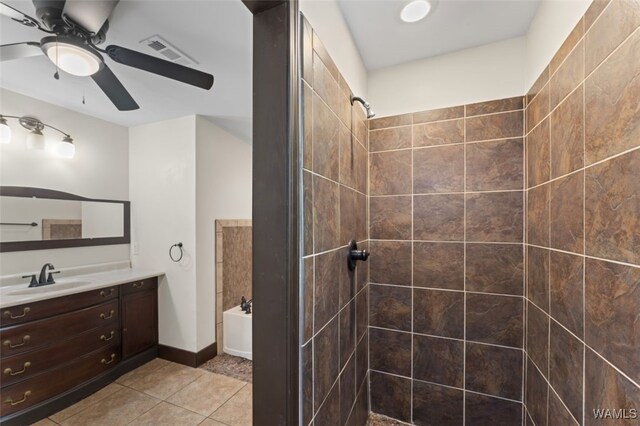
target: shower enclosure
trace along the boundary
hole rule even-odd
[[[301,258],[301,422],[305,425],[364,425],[370,412],[418,425],[515,425],[600,424],[602,416],[628,416],[618,424],[629,424],[640,405],[640,348],[636,318],[640,311],[640,113],[637,107],[640,96],[640,8],[635,0],[594,1],[530,90],[520,96],[372,119],[367,101],[357,100],[310,24],[302,17],[300,46],[302,162],[301,214],[304,252]],[[347,261],[348,244],[353,238],[372,255],[350,272]]]

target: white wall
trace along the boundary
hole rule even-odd
[[[225,218],[251,218],[251,191],[252,147],[202,117],[190,116],[182,118],[130,128],[130,188],[132,203],[132,262],[134,266],[153,268],[166,272],[159,286],[159,312],[160,344],[196,352],[215,342],[216,289],[215,284],[215,220]],[[179,241],[183,243],[185,256],[181,263],[173,263],[168,256],[168,247]]]
[[[8,120],[12,131],[12,143],[0,146],[0,185],[38,187],[58,190],[93,198],[129,200],[129,171],[128,132],[126,128],[0,88],[0,110],[2,114],[20,116],[27,115],[32,116],[72,134],[76,145],[76,156],[72,159],[58,158],[46,152],[27,150],[25,144],[27,132],[14,120]],[[44,262],[51,262],[58,268],[129,260],[129,245],[106,246],[4,253],[0,254],[0,275],[9,275],[37,271]],[[61,137],[53,130],[44,130],[45,135],[55,141]]]
[[[91,202],[81,201],[82,219],[82,238],[94,238],[115,237],[124,235],[124,206],[121,204],[97,202]]]
[[[529,89],[550,61],[571,31],[590,5],[593,0],[543,0],[531,24],[526,37],[527,59],[525,82],[525,92]]]
[[[194,253],[196,249],[195,199],[196,195],[195,182],[195,115],[131,128],[129,129],[130,148],[130,186],[132,217],[132,265],[150,268],[166,272],[159,283],[159,339],[161,344],[196,352],[196,274]],[[180,264],[170,261],[168,254],[169,246],[182,241],[185,255]]]
[[[448,54],[407,63],[371,72],[368,79],[368,91],[369,101],[379,117],[509,97],[522,95],[524,91],[524,71],[526,59],[526,38],[520,37]]]
[[[379,117],[417,111],[522,95],[527,92],[590,5],[593,0],[543,0],[525,36],[431,58],[411,62],[370,72],[368,76],[368,92],[369,100]]]
[[[353,38],[336,0],[300,0],[299,5],[301,11],[319,36],[353,93],[366,99],[368,95],[367,72]]]
[[[203,117],[196,117],[196,253],[198,348],[200,350],[215,341],[216,296],[215,277],[215,219],[252,219],[252,146],[233,136]]]

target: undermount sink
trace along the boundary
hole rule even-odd
[[[69,282],[59,283],[44,285],[45,286],[34,287],[20,288],[22,289],[7,292],[6,295],[10,295],[14,296],[25,295],[48,292],[58,291],[90,284],[90,281],[71,281]]]

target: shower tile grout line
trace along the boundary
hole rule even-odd
[[[414,355],[414,341],[415,303],[414,296],[415,292],[414,271],[414,252],[415,242],[413,241],[414,237],[414,201],[415,199],[412,195],[411,202],[411,264],[411,331],[411,353],[410,358],[411,362],[410,401],[410,410],[409,417],[412,424],[414,423],[414,409],[413,405],[414,399]],[[414,136],[415,132],[415,126],[413,122],[413,115],[411,115],[411,192],[414,193],[415,189],[414,176],[415,178],[415,168],[414,164],[415,158],[415,150],[413,149],[415,144]]]
[[[419,382],[457,390],[474,394],[480,395],[512,402],[519,404],[523,402],[516,400],[513,399],[485,393],[472,390],[466,390],[462,388],[444,384],[440,383],[434,382],[418,379],[412,379]],[[407,379],[411,379],[408,377],[393,373],[386,372],[374,369],[373,371],[377,373],[400,378]]]
[[[467,143],[467,106],[464,104],[463,111],[464,120],[463,127],[463,137],[465,143],[463,147],[463,190],[464,194],[463,201],[463,283],[463,364],[463,375],[462,379],[463,393],[463,425],[466,425],[466,359],[467,337],[467,294],[466,289],[467,285],[466,268],[467,244],[467,197],[466,193],[467,189],[467,163],[466,159]]]
[[[397,152],[402,152],[412,150],[424,150],[435,149],[445,147],[491,143],[511,141],[514,140],[522,139],[526,136],[523,134],[521,135],[516,135],[505,137],[488,139],[484,139],[437,144],[420,146],[415,146],[374,151],[369,151],[369,155],[374,155]],[[512,111],[510,112],[517,112],[522,110]],[[408,125],[403,127],[409,127]]]
[[[611,259],[597,257],[595,256],[578,253],[568,251],[551,247],[547,247],[534,244],[527,244],[527,246],[566,254],[573,255],[578,257],[582,257],[586,259],[590,259],[599,261],[603,262],[612,263],[633,268],[640,268],[640,265],[615,260]]]
[[[528,300],[529,303],[534,306],[541,311],[546,315],[557,325],[561,327],[575,338],[587,348],[594,352],[598,356],[610,366],[627,379],[631,384],[640,389],[640,384],[630,377],[610,361],[608,360],[596,350],[579,337],[572,331],[570,330],[555,318],[553,316],[549,315],[540,307],[536,303],[531,300]]]
[[[546,119],[551,116],[551,114],[559,108],[562,103],[563,103],[590,78],[596,71],[630,39],[640,30],[640,27],[638,27],[630,33],[623,41],[618,44],[614,50],[609,53],[607,57],[603,58],[599,64],[587,75],[584,75],[586,71],[585,69],[583,73],[583,78],[579,84],[568,93],[565,97],[558,101],[558,103],[552,110],[549,103],[549,112],[534,126],[526,133],[527,136]],[[551,78],[555,76],[555,72],[540,90],[539,94],[548,84],[550,89]],[[579,41],[576,46],[581,42]]]

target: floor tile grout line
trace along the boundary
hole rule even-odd
[[[242,386],[234,393],[230,396],[222,403],[211,413],[207,416],[205,417],[209,418],[213,418],[211,416],[214,414],[232,399],[239,394],[242,390],[246,388],[249,382],[245,382],[243,386]]]
[[[137,419],[141,417],[145,414],[149,412],[164,402],[166,402],[163,400],[157,400],[159,401],[147,410],[137,416],[130,421],[125,424],[129,425],[135,421]]]

